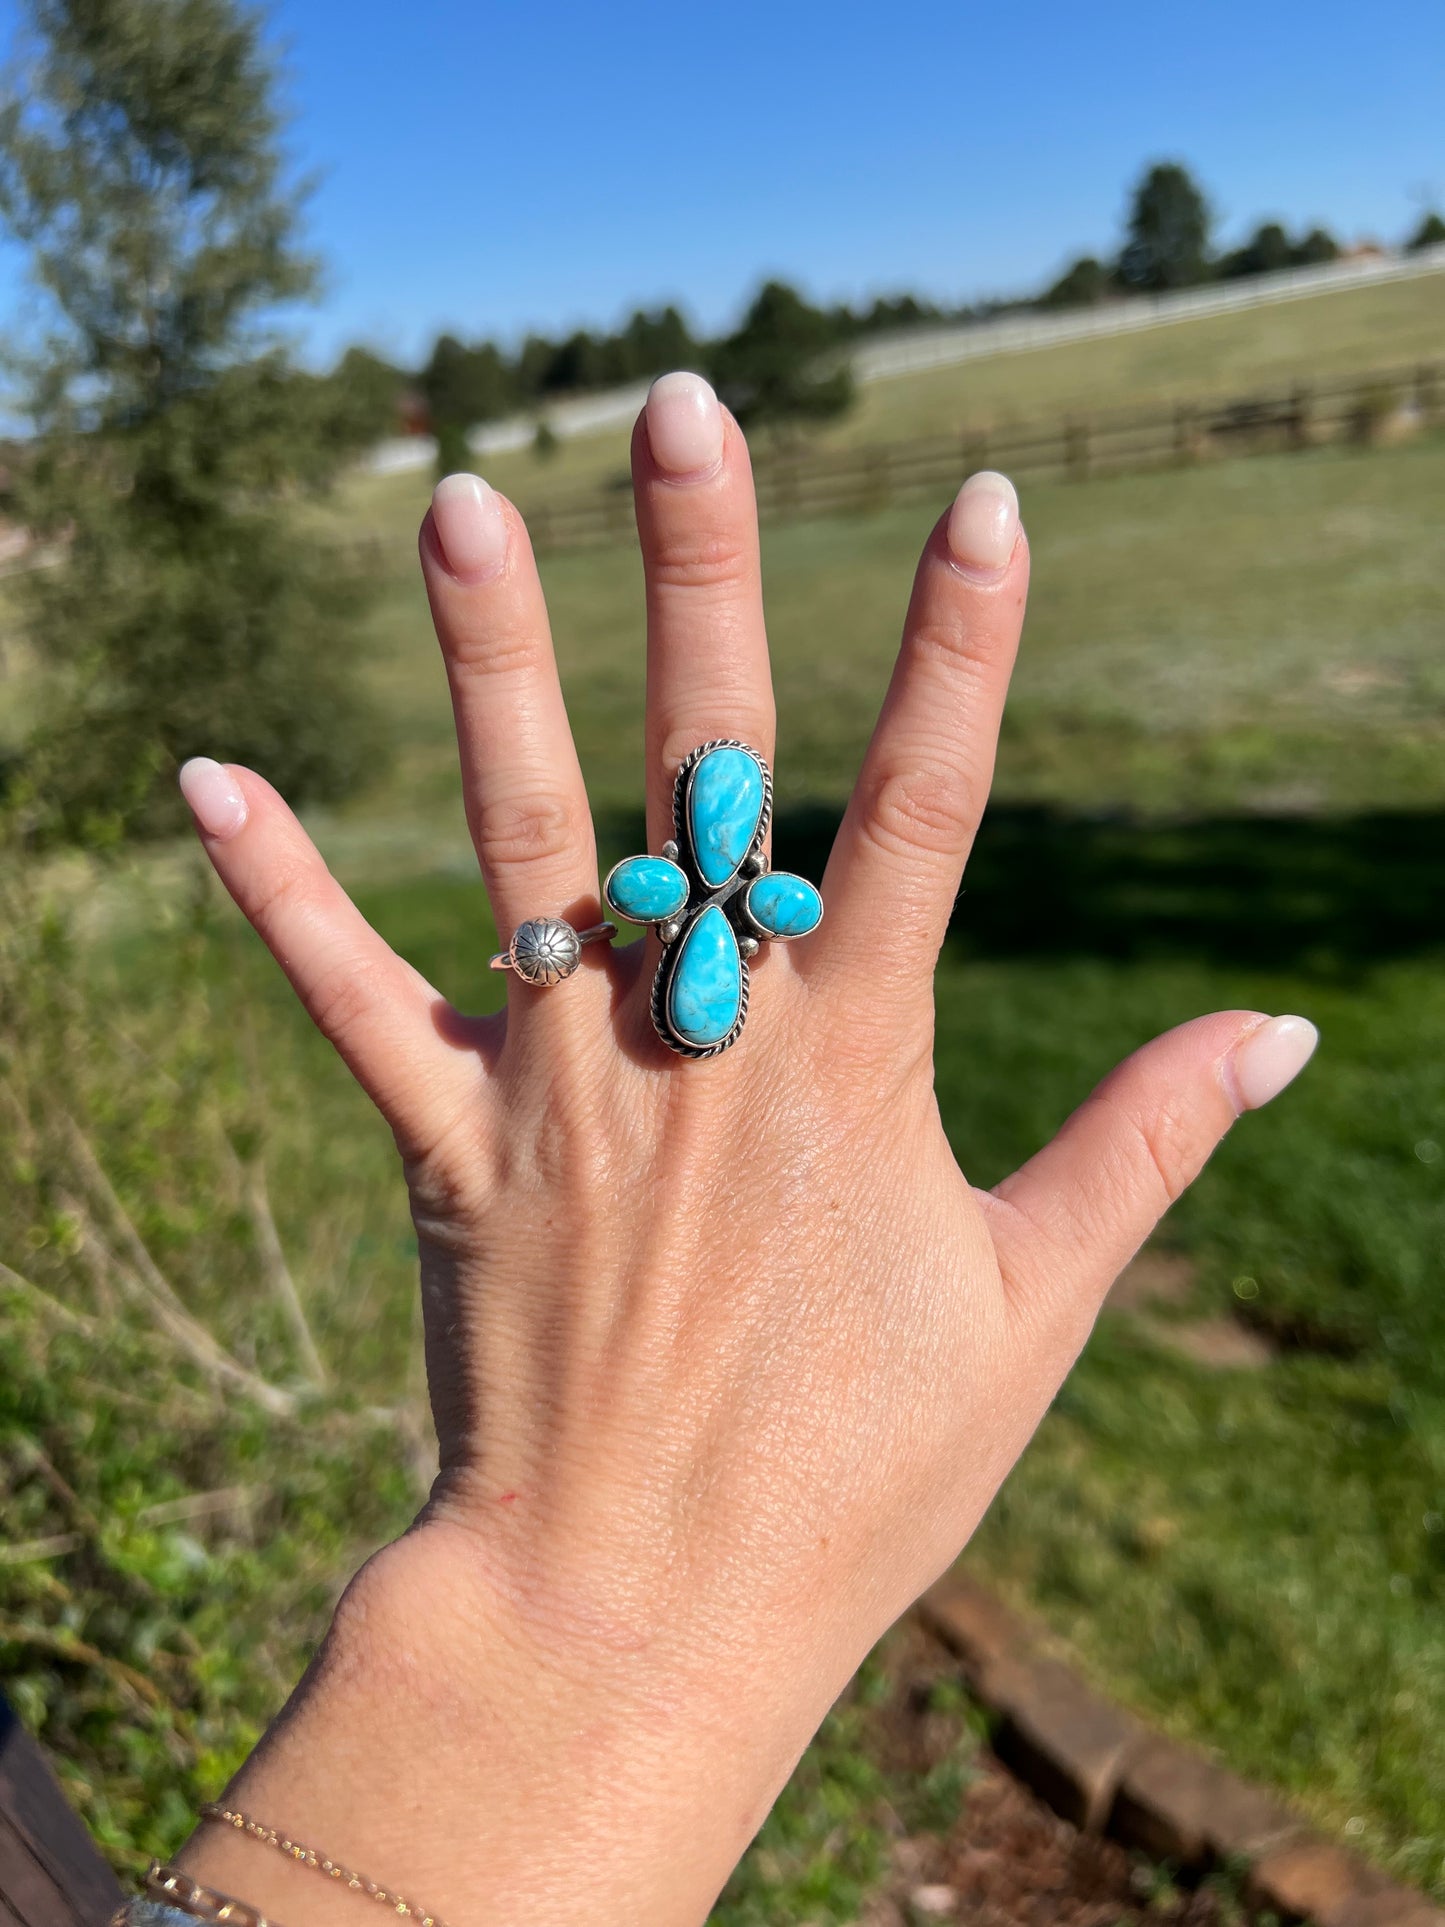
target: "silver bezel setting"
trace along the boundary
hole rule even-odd
[[[670,842],[663,846],[662,859],[674,865],[682,874],[687,891],[683,904],[670,918],[662,922],[644,923],[642,927],[652,927],[660,934],[668,923],[679,922],[686,917],[688,901],[692,892],[692,879],[680,860],[676,845]],[[626,857],[612,865],[603,881],[602,892],[603,900],[609,909],[629,923],[638,921],[613,902],[610,891],[613,877],[628,864],[639,860],[639,857]]]
[[[740,968],[740,992],[738,1016],[726,1036],[713,1045],[704,1047],[692,1044],[681,1038],[669,1025],[666,1012],[667,998],[673,973],[687,933],[698,918],[712,904],[703,902],[687,918],[681,935],[665,948],[653,980],[651,1003],[652,1021],[659,1036],[677,1055],[700,1060],[715,1056],[730,1048],[740,1035],[748,1013],[750,986],[748,964],[739,948]]]
[[[667,1046],[681,1056],[696,1059],[711,1058],[730,1048],[742,1032],[749,1006],[750,988],[748,962],[734,917],[727,918],[735,940],[739,943],[740,979],[739,1014],[728,1034],[716,1044],[702,1048],[679,1037],[669,1026],[666,1010],[672,975],[691,927],[707,908],[727,906],[742,888],[768,867],[763,847],[771,821],[773,801],[772,773],[765,757],[739,738],[711,739],[692,750],[677,769],[673,791],[674,838],[664,845],[663,854],[682,868],[691,885],[700,892],[699,899],[666,926],[655,926],[665,948],[653,981],[651,1008],[654,1027]],[[754,759],[763,775],[763,798],[755,832],[736,869],[720,886],[711,886],[699,873],[687,820],[689,780],[700,761],[709,753],[724,748],[740,750]],[[669,926],[677,926],[670,939],[662,933]]]
[[[820,907],[819,916],[809,930],[803,932],[785,933],[771,930],[752,914],[750,904],[751,886],[759,880],[765,871],[749,879],[738,897],[737,905],[739,917],[746,929],[761,941],[786,943],[800,940],[814,934],[823,921],[824,909],[820,890],[816,892]]]
[[[699,1060],[718,1056],[735,1044],[746,1022],[750,997],[749,962],[764,941],[788,941],[765,928],[746,911],[746,894],[752,883],[770,870],[764,845],[772,822],[773,780],[768,761],[752,746],[736,738],[713,738],[690,751],[677,770],[673,787],[674,836],[663,843],[661,856],[681,869],[689,885],[689,900],[677,914],[651,926],[663,947],[650,992],[652,1021],[659,1038],[678,1056]],[[763,796],[755,831],[735,870],[720,886],[711,886],[699,873],[687,818],[690,781],[701,759],[720,749],[736,749],[753,758],[763,777]],[[740,974],[739,1009],[728,1035],[709,1046],[694,1045],[681,1038],[670,1026],[667,1010],[672,979],[689,934],[700,917],[711,907],[721,908],[738,949]],[[604,899],[613,874],[620,864],[610,870],[604,886]]]
[[[750,860],[761,852],[770,826],[773,802],[772,774],[767,761],[752,747],[739,739],[713,739],[693,749],[680,765],[674,782],[673,814],[677,854],[674,858],[698,889],[715,902],[733,894]],[[736,869],[719,885],[711,885],[698,872],[686,817],[686,802],[690,778],[698,763],[710,753],[724,748],[742,751],[758,763],[763,779],[763,799],[755,832]]]

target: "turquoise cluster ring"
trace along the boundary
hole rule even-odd
[[[687,1057],[708,1058],[728,1049],[743,1031],[749,1000],[748,962],[763,941],[787,941],[810,934],[822,920],[824,902],[815,886],[801,877],[771,870],[764,847],[772,811],[772,775],[763,756],[737,739],[715,739],[696,748],[683,760],[674,785],[674,839],[664,843],[661,855],[629,857],[612,868],[603,885],[606,904],[619,918],[653,926],[664,948],[652,989],[652,1019],[659,1036],[673,1050]]]

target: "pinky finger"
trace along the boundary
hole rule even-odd
[[[475,1059],[445,1042],[436,1018],[445,1007],[438,993],[372,929],[335,879],[290,808],[266,780],[241,767],[195,757],[181,771],[180,784],[209,858],[225,886],[285,973],[311,1019],[337,1050],[392,1128],[405,1155],[418,1155],[430,1148],[477,1078]]]

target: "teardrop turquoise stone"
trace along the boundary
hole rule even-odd
[[[694,768],[688,781],[687,824],[697,872],[710,889],[718,889],[734,875],[757,834],[764,801],[764,776],[758,760],[745,750],[723,747],[708,752]]]
[[[786,939],[801,937],[816,928],[823,914],[823,903],[819,892],[809,881],[790,873],[773,872],[764,875],[748,886],[745,902],[748,916],[772,937]]]
[[[689,891],[688,881],[680,867],[664,858],[640,855],[618,864],[606,879],[605,894],[609,906],[628,921],[639,923],[660,922],[674,916],[685,906]]]
[[[719,906],[711,905],[698,916],[681,940],[668,985],[665,1014],[669,1028],[682,1042],[705,1049],[724,1041],[741,1013],[742,963],[732,928]]]

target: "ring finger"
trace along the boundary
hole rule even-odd
[[[526,531],[514,507],[476,476],[453,474],[438,484],[418,544],[426,587],[447,670],[456,721],[467,819],[503,945],[520,922],[543,914],[590,923],[598,916],[596,855],[590,810],[560,687],[542,592]]]

